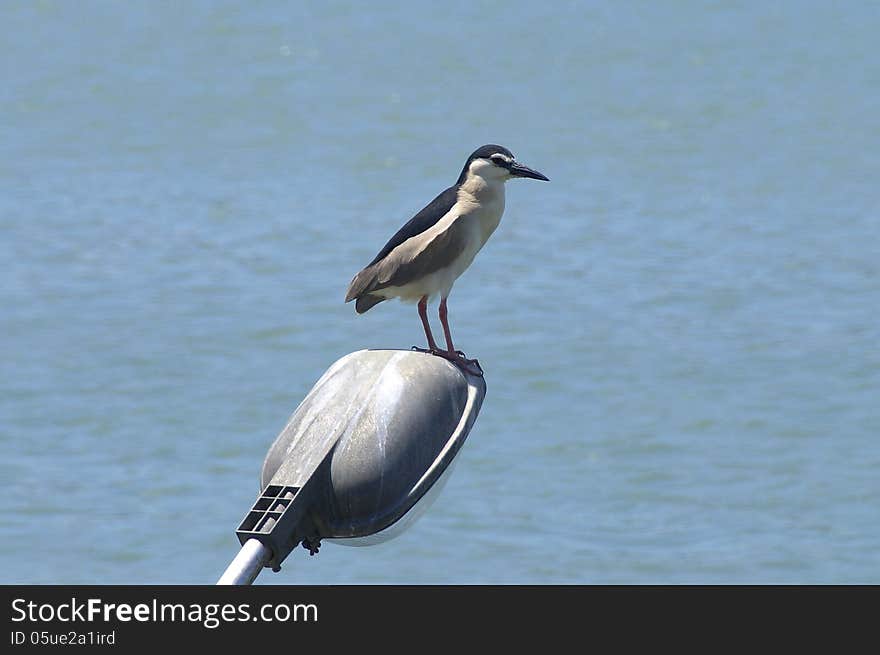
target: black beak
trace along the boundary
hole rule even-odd
[[[517,177],[528,178],[545,181],[549,181],[549,178],[537,171],[519,163],[514,161],[510,166],[509,170],[512,176]]]

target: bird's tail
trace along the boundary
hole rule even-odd
[[[377,304],[387,300],[387,298],[381,296],[370,294],[365,294],[357,299],[355,306],[356,312],[360,314],[364,313]]]
[[[356,299],[355,309],[359,315],[369,310],[370,308],[386,299],[381,296],[370,294],[369,291],[375,286],[376,280],[376,272],[374,267],[370,266],[359,272],[352,280],[348,288],[345,299],[346,303]]]

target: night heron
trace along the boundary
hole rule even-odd
[[[469,156],[456,183],[441,193],[394,234],[374,259],[354,277],[348,288],[345,301],[356,300],[355,309],[360,315],[384,300],[397,297],[404,301],[416,302],[427,339],[427,352],[443,357],[465,368],[472,373],[480,373],[476,360],[470,360],[454,347],[447,318],[447,299],[456,280],[467,268],[499,224],[505,205],[505,181],[514,178],[527,178],[548,181],[546,176],[516,161],[513,154],[503,146],[490,144],[480,147]],[[433,337],[427,315],[427,301],[434,295],[440,295],[439,316],[444,331],[446,350],[439,348]]]

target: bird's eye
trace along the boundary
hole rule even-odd
[[[491,158],[494,163],[500,166],[505,166],[507,162],[506,161],[502,156],[498,155],[495,155],[491,157]]]

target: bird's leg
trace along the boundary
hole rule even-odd
[[[418,310],[424,328],[428,343],[428,349],[430,352],[434,352],[438,350],[438,348],[432,334],[427,314],[427,306],[428,296],[426,295],[421,298],[418,304]]]
[[[459,354],[454,348],[448,323],[447,314],[448,314],[447,307],[447,300],[444,296],[440,301],[439,310],[439,316],[442,325],[447,346],[447,352],[451,357]]]
[[[447,347],[446,351],[435,350],[435,354],[443,357],[455,363],[473,375],[483,376],[482,369],[476,359],[467,359],[465,355],[462,351],[457,351],[454,347],[448,322],[447,298],[442,297],[439,308],[439,315],[441,323],[443,327]]]
[[[447,318],[446,298],[441,298],[440,309],[440,318],[443,328],[448,350],[443,350],[438,347],[433,337],[427,315],[427,296],[423,296],[418,304],[419,314],[424,327],[429,346],[427,350],[413,346],[413,350],[434,354],[450,361],[472,375],[483,376],[483,371],[476,359],[467,359],[462,351],[455,351]]]

